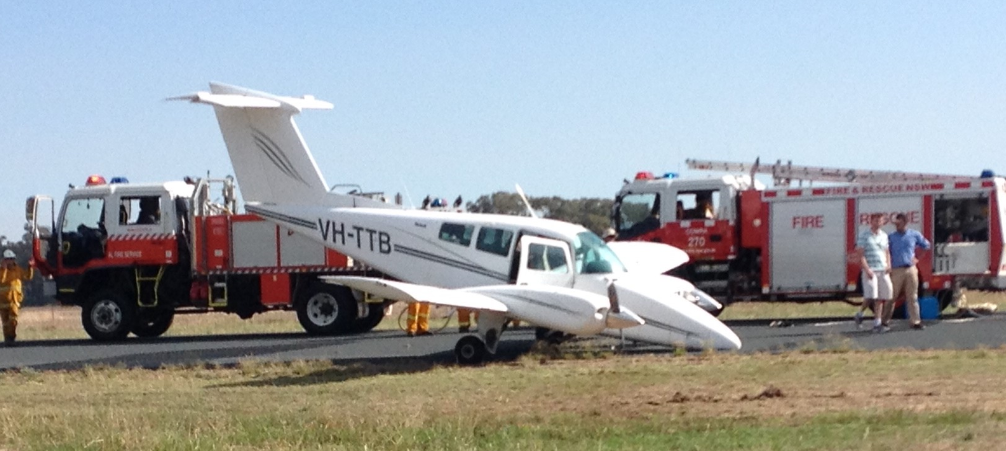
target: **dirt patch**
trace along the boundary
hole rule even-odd
[[[782,390],[772,385],[769,385],[758,394],[753,396],[744,395],[739,399],[742,401],[761,400],[768,399],[781,398],[786,397]]]

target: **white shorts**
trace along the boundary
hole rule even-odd
[[[873,299],[890,300],[893,293],[893,285],[889,274],[878,274],[880,271],[874,271],[874,277],[870,279],[864,270],[862,273],[862,286],[864,299]]]

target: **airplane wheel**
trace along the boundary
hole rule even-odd
[[[483,362],[487,351],[486,347],[482,340],[478,337],[473,335],[469,335],[460,339],[456,345],[455,352],[458,363],[462,365],[477,365]]]
[[[363,333],[368,332],[376,327],[384,318],[384,308],[389,303],[370,303],[366,305],[367,309],[367,315],[355,320],[350,328],[350,333]]]
[[[546,339],[551,331],[547,328],[543,327],[536,327],[535,330],[535,339],[539,341],[542,341]]]

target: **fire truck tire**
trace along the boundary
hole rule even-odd
[[[376,327],[384,318],[385,307],[391,303],[389,302],[382,303],[370,303],[367,305],[368,309],[366,316],[358,318],[352,324],[350,332],[353,333],[363,333],[368,332]]]
[[[345,287],[320,282],[316,282],[309,286],[295,304],[298,319],[302,326],[309,335],[332,335],[350,332],[354,322],[357,318],[357,305],[350,289]]]
[[[157,337],[165,333],[169,329],[173,322],[174,314],[174,310],[153,310],[155,311],[143,312],[138,314],[131,330],[134,335],[143,338],[150,338]]]
[[[92,339],[99,341],[111,341],[125,339],[131,330],[135,316],[135,307],[116,291],[106,290],[96,293],[88,298],[82,309],[82,323],[85,330]]]

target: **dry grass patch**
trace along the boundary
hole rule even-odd
[[[665,449],[676,448],[701,449],[980,449],[1006,437],[1002,421],[1006,394],[998,385],[1006,368],[1006,350],[990,349],[978,351],[871,352],[819,353],[608,356],[584,360],[525,360],[476,368],[431,365],[419,360],[386,365],[335,365],[325,362],[262,363],[248,360],[232,368],[170,367],[155,371],[103,367],[64,372],[15,372],[0,374],[0,419],[6,426],[0,436],[0,448],[188,449],[192,448],[269,449]]]

